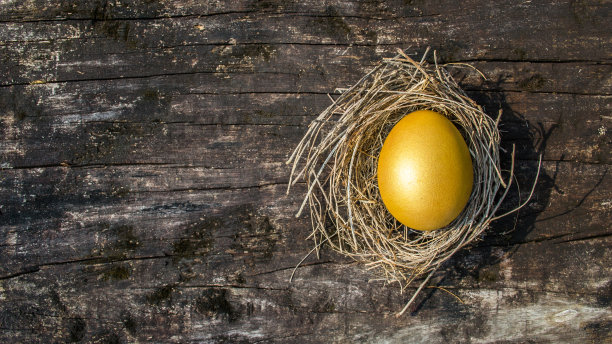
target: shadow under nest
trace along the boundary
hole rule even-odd
[[[534,191],[529,200],[528,206],[495,221],[484,232],[481,238],[459,252],[441,266],[438,275],[432,279],[432,287],[427,289],[415,304],[409,310],[411,315],[416,315],[439,290],[439,287],[454,285],[465,279],[486,283],[495,281],[499,278],[494,267],[510,257],[526,239],[535,227],[538,217],[544,210],[549,201],[552,190],[556,188],[558,165],[551,176],[545,169],[540,169],[538,157],[543,155],[546,149],[548,140],[556,129],[557,124],[547,128],[541,123],[530,124],[522,114],[514,110],[507,101],[504,93],[500,91],[504,80],[484,81],[486,88],[493,91],[473,90],[465,92],[491,116],[501,110],[502,114],[499,126],[501,138],[500,150],[501,166],[506,178],[513,158],[510,152],[516,146],[516,164],[521,171],[513,176],[517,179],[500,207],[499,212],[508,212],[522,204],[528,196],[525,186],[535,185]],[[475,85],[463,85],[462,80],[464,74],[460,72],[453,75],[459,84],[466,88]]]

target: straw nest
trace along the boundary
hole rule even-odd
[[[383,280],[399,282],[403,290],[416,278],[429,274],[409,303],[413,300],[435,270],[461,248],[477,239],[493,219],[509,187],[502,176],[499,151],[500,137],[497,120],[491,118],[459,87],[445,67],[436,63],[430,64],[425,61],[427,50],[418,63],[401,51],[398,55],[389,59],[385,59],[350,88],[340,90],[340,96],[311,123],[307,132],[287,162],[292,165],[289,188],[301,179],[306,182],[307,192],[297,216],[308,206],[310,210],[315,246],[317,253],[322,244],[329,244],[333,250],[365,263],[367,267],[381,271]],[[468,145],[473,162],[474,176],[473,190],[467,205],[461,214],[445,228],[432,231],[415,231],[399,223],[387,210],[382,202],[377,185],[377,159],[385,138],[393,126],[408,113],[428,108],[444,115],[458,127]],[[510,170],[509,182],[513,176]]]

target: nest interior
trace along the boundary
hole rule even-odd
[[[311,235],[317,251],[325,243],[334,250],[364,263],[369,268],[379,270],[382,280],[399,282],[403,290],[416,278],[434,270],[459,249],[479,238],[481,234],[496,217],[495,213],[509,188],[501,174],[499,152],[500,136],[496,120],[488,116],[457,84],[447,69],[448,65],[437,65],[434,51],[433,63],[426,62],[427,50],[418,63],[401,51],[398,55],[382,61],[350,88],[339,90],[341,94],[310,125],[307,132],[289,159],[288,164],[292,164],[290,187],[300,180],[306,181],[307,192],[297,216],[307,207],[310,211],[313,231]],[[448,117],[461,132],[470,150],[474,172],[474,184],[471,196],[464,210],[454,221],[444,228],[432,231],[415,231],[399,223],[387,210],[381,200],[377,185],[377,159],[385,138],[393,126],[408,113],[424,109],[433,110]]]

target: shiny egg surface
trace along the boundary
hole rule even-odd
[[[473,171],[472,162],[467,144],[459,131],[451,121],[441,114],[430,110],[419,110],[406,115],[392,128],[385,140],[380,152],[377,168],[378,187],[383,203],[391,214],[401,223],[413,229],[424,231],[439,229],[451,223],[465,207],[470,197],[473,185]]]

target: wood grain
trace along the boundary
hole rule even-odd
[[[611,189],[612,34],[610,1],[525,2],[513,4],[479,1],[215,1],[89,1],[0,1],[0,342],[177,343],[443,343],[612,342],[612,208]],[[449,66],[464,89],[493,117],[501,107],[503,148],[517,147],[517,178],[522,191],[512,190],[504,206],[505,211],[520,203],[534,178],[540,153],[544,161],[534,197],[521,211],[496,222],[483,238],[443,266],[406,317],[394,317],[411,295],[378,280],[376,272],[324,248],[319,257],[310,256],[288,282],[294,267],[311,249],[309,216],[294,217],[305,189],[301,183],[287,196],[288,167],[284,163],[314,117],[329,104],[328,94],[354,83],[377,62],[402,48],[416,58],[429,46],[435,49],[439,63],[471,63],[487,76],[486,81],[469,69]]]

